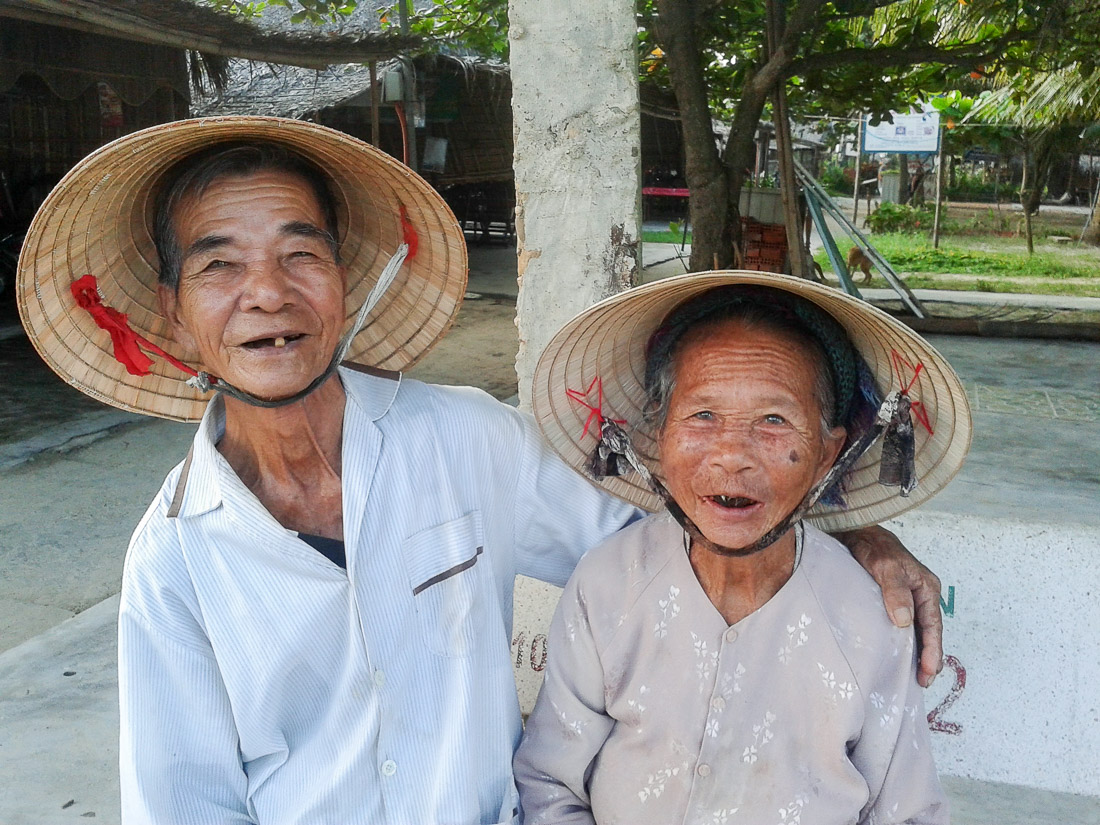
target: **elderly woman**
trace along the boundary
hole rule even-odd
[[[873,581],[840,545],[803,517],[835,530],[885,518],[929,497],[957,471],[969,441],[969,415],[958,379],[938,354],[899,323],[855,299],[794,279],[757,273],[720,273],[674,279],[620,295],[580,315],[550,343],[536,375],[536,415],[545,434],[566,459],[624,498],[662,512],[626,528],[586,555],[567,586],[552,625],[546,678],[514,764],[527,823],[759,823],[947,822],[947,807],[934,769],[915,663],[913,634],[890,624]],[[882,452],[866,450],[882,434]],[[637,427],[632,444],[621,425]]]

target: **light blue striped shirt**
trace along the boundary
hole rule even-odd
[[[276,522],[214,448],[225,424],[222,404],[213,401],[197,433],[189,461],[173,470],[133,536],[125,565],[119,623],[122,811],[125,823],[476,823],[519,822],[510,761],[521,730],[510,656],[513,581],[517,572],[563,585],[581,554],[638,514],[577,476],[545,447],[531,419],[476,390],[440,387],[340,370],[346,391],[342,462],[346,573]]]

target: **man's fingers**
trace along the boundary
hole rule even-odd
[[[940,611],[940,580],[910,553],[891,532],[879,526],[849,532],[840,537],[855,557],[869,572],[881,588],[886,609],[893,623],[899,627],[909,627],[915,620],[919,655],[918,680],[923,687],[929,686],[942,668],[942,617]]]
[[[914,589],[918,626],[920,630],[919,645],[920,657],[918,665],[918,682],[924,687],[930,686],[938,673],[942,670],[943,664],[942,633],[942,616],[940,606],[940,582],[937,576],[918,563],[919,586]]]

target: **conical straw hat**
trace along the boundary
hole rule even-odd
[[[20,258],[17,297],[20,314],[31,341],[48,364],[71,385],[104,402],[126,410],[184,421],[199,420],[209,397],[185,384],[186,374],[157,358],[148,376],[133,376],[113,357],[111,339],[74,300],[69,285],[86,274],[95,275],[104,304],[126,314],[133,330],[185,362],[191,354],[180,352],[159,309],[156,293],[158,260],[152,237],[154,201],[163,173],[183,158],[219,143],[258,140],[286,144],[329,174],[336,203],[343,263],[347,266],[347,327],[403,238],[400,213],[403,206],[418,240],[417,254],[406,261],[353,342],[346,359],[366,365],[401,371],[412,365],[438,342],[453,323],[466,289],[467,259],[463,233],[445,202],[429,184],[391,156],[341,132],[303,121],[260,117],[224,117],[171,122],[128,135],[90,154],[64,177],[40,208],[28,232]]]
[[[599,437],[599,423],[591,420],[591,407],[600,407],[603,417],[623,421],[641,458],[658,478],[662,478],[654,434],[641,423],[646,397],[644,386],[647,342],[672,309],[712,288],[729,285],[762,285],[797,294],[825,310],[841,324],[870,369],[883,396],[913,382],[908,394],[929,428],[914,415],[916,488],[905,498],[896,487],[880,486],[881,441],[864,454],[848,475],[844,508],[817,503],[806,518],[823,530],[836,532],[878,523],[923,503],[948,483],[960,469],[969,448],[972,429],[970,410],[961,381],[946,360],[927,342],[897,320],[869,304],[837,290],[789,276],[757,272],[725,271],[677,276],[620,293],[580,313],[555,335],[541,356],[535,372],[532,399],[534,415],[549,444],[572,466],[588,478],[587,464]],[[591,480],[610,492],[651,512],[663,508],[663,502],[633,470],[628,475]],[[584,396],[587,407],[569,396]]]

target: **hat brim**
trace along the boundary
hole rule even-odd
[[[586,468],[600,432],[589,408],[570,398],[569,389],[588,394],[588,405],[601,407],[604,418],[623,420],[648,468],[661,478],[655,437],[641,423],[645,402],[644,378],[647,341],[670,311],[682,303],[714,287],[729,285],[760,285],[791,292],[815,303],[841,324],[868,365],[884,397],[902,381],[913,384],[908,393],[927,419],[928,429],[919,420],[915,427],[915,466],[918,485],[907,498],[900,495],[898,488],[878,484],[882,444],[876,444],[857,462],[848,476],[844,508],[817,503],[806,518],[821,529],[835,532],[876,524],[921,504],[945,486],[957,474],[968,451],[972,429],[970,409],[961,381],[946,360],[926,341],[897,320],[868,304],[837,290],[794,277],[761,272],[727,271],[677,276],[620,293],[580,313],[552,338],[536,366],[532,396],[533,413],[545,437],[566,462],[607,491],[652,512],[663,508],[663,502],[636,474],[592,479]],[[602,406],[596,402],[602,390]]]
[[[466,291],[467,255],[463,231],[441,196],[424,180],[391,156],[344,133],[305,121],[260,117],[224,117],[171,122],[127,135],[87,156],[62,179],[40,208],[29,228],[20,258],[17,291],[18,310],[31,341],[47,363],[68,383],[104,402],[126,410],[182,421],[198,421],[209,397],[189,387],[178,369],[157,358],[148,376],[133,376],[114,358],[110,338],[73,299],[69,284],[87,273],[96,276],[104,304],[128,315],[132,329],[185,362],[194,354],[180,352],[159,309],[157,297],[157,257],[152,238],[153,200],[164,173],[185,157],[219,143],[254,140],[275,142],[292,148],[330,175],[337,208],[342,258],[347,268],[347,326],[403,239],[400,211],[403,206],[418,238],[417,254],[405,263],[349,349],[348,360],[384,369],[405,370],[431,349],[451,327]]]

